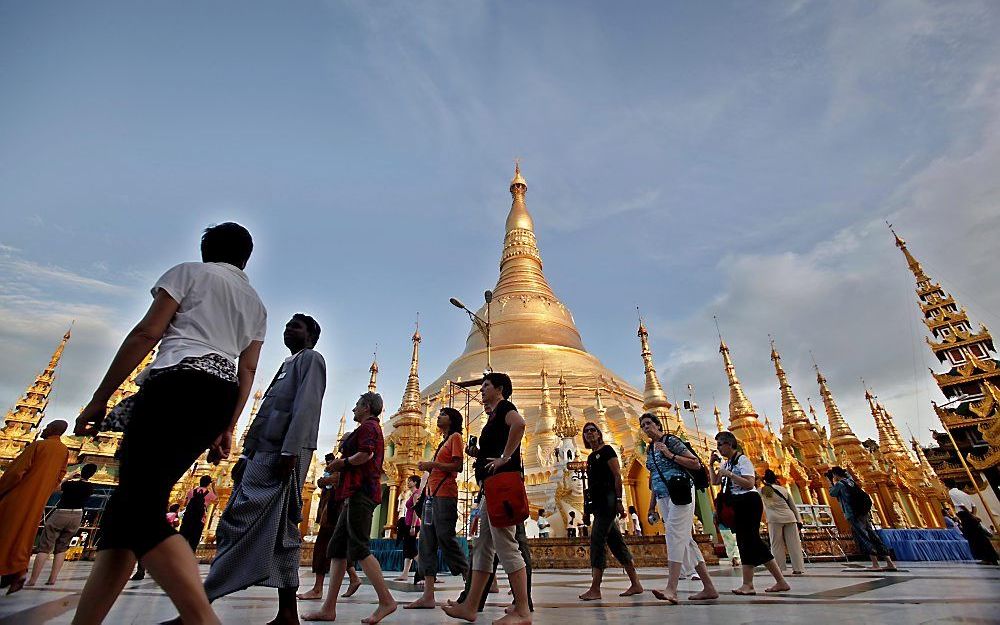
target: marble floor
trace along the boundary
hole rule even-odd
[[[739,585],[739,573],[727,567],[712,567],[712,577],[723,596],[719,600],[696,604],[683,602],[684,597],[700,589],[698,581],[681,581],[681,606],[669,606],[655,600],[649,592],[625,600],[616,595],[628,585],[621,571],[609,570],[604,582],[604,601],[584,603],[576,598],[589,585],[587,571],[540,571],[534,575],[533,594],[536,609],[534,624],[580,625],[594,623],[640,625],[673,622],[688,624],[716,623],[725,625],[793,623],[797,625],[817,625],[822,623],[867,624],[1000,624],[1000,568],[962,563],[904,563],[898,573],[874,573],[837,563],[812,564],[806,576],[790,578],[794,590],[787,594],[740,597],[729,594],[729,590]],[[55,586],[27,589],[10,596],[0,596],[0,625],[69,624],[90,564],[76,561],[65,566],[61,580]],[[150,578],[140,582],[130,582],[106,622],[114,625],[156,623],[176,615],[169,601]],[[276,596],[272,589],[254,588],[217,601],[215,605],[223,623],[249,625],[268,622],[275,614]],[[358,623],[373,610],[374,591],[366,585],[353,598],[340,600],[337,622]],[[438,610],[399,610],[384,621],[388,624],[454,623]],[[502,615],[502,608],[507,598],[505,585],[501,584],[503,594],[494,594],[478,622],[488,623]],[[456,597],[462,580],[445,576],[438,586],[438,600]],[[662,588],[666,582],[663,569],[641,569],[645,588]],[[393,593],[401,604],[418,596],[415,587],[393,583]],[[769,585],[767,574],[757,573],[758,592]],[[300,602],[300,612],[309,611],[317,602]],[[303,584],[311,583],[312,573],[303,568]]]

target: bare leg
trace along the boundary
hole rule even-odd
[[[870,558],[872,565],[869,570],[876,571],[880,571],[881,569],[877,556],[871,554]]]
[[[885,570],[890,571],[894,571],[898,570],[890,555],[886,555],[884,559],[886,564]],[[873,560],[877,563],[877,559]]]
[[[507,612],[504,616],[497,620],[493,621],[493,625],[530,625],[532,621],[532,617],[527,598],[527,568],[525,567],[508,575],[510,583],[514,596],[513,611]]]
[[[107,549],[97,553],[92,569],[82,590],[76,613],[72,621],[73,625],[98,625],[103,622],[134,569],[136,560],[133,551],[122,549]]]
[[[482,571],[474,570],[472,573],[470,588],[463,601],[450,605],[442,606],[443,611],[449,616],[471,622],[475,622],[478,614],[478,605],[491,575],[489,571]]]
[[[142,564],[171,600],[185,625],[218,625],[220,621],[213,611],[206,595],[196,559],[186,540],[181,535],[173,535],[160,543],[142,557]]]
[[[347,574],[349,577],[349,584],[348,589],[340,596],[347,598],[355,594],[361,585],[361,581],[353,565],[352,565],[347,568]]]
[[[278,612],[276,617],[266,625],[299,625],[296,600],[296,594],[297,586],[290,588],[278,588]]]
[[[733,591],[734,594],[754,594],[755,590],[753,584],[754,566],[748,565],[741,565],[742,585]]]
[[[25,585],[30,587],[35,585],[48,559],[50,554],[40,552],[35,555],[34,563],[32,567],[30,576]]]
[[[396,610],[397,604],[385,583],[380,565],[374,555],[369,555],[360,562],[363,570],[376,592],[378,599],[378,608],[368,617],[361,620],[368,625],[374,625]]]
[[[775,584],[766,589],[765,592],[784,592],[790,590],[790,586],[785,579],[780,568],[775,560],[773,558],[765,564],[765,566],[775,579]]]
[[[633,563],[629,563],[624,567],[625,571],[629,578],[630,582],[630,587],[618,595],[624,597],[631,596],[643,593],[644,589],[639,579],[636,568]]]
[[[323,598],[323,586],[325,578],[325,574],[321,574],[317,573],[315,576],[314,585],[309,591],[297,595],[297,599],[304,600],[317,600]]]
[[[690,596],[690,600],[706,600],[717,599],[719,595],[709,574],[706,564],[700,561],[696,566],[696,570],[703,584],[703,591]]]
[[[658,599],[667,602],[672,605],[678,604],[677,597],[677,588],[679,581],[682,563],[675,561],[668,561],[668,579],[666,588],[662,591],[657,590],[653,590],[654,596]]]
[[[347,561],[344,559],[333,559],[331,563],[329,587],[326,598],[318,611],[303,615],[303,620],[310,621],[332,621],[336,620],[336,609],[338,593],[344,577],[347,567]]]
[[[412,558],[405,558],[402,570],[399,576],[395,577],[395,581],[406,581],[412,564],[413,560]]]
[[[424,588],[423,593],[419,599],[405,606],[404,609],[428,609],[436,607],[436,602],[434,586],[436,582],[436,575],[425,575],[424,582]]]
[[[601,585],[603,577],[603,570],[592,566],[592,582],[590,588],[578,597],[580,599],[585,601],[598,600],[602,598],[601,591]]]
[[[49,577],[46,583],[48,585],[54,585],[64,563],[66,552],[60,552],[62,553],[55,554],[53,558],[53,562]]]

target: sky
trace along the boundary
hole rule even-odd
[[[612,370],[642,389],[636,306],[647,320],[659,375],[672,401],[694,386],[704,428],[714,399],[727,412],[728,393],[713,317],[717,316],[740,376],[757,411],[780,423],[780,400],[767,338],[772,334],[799,399],[819,405],[812,358],[818,362],[850,424],[861,438],[877,435],[863,395],[862,377],[892,412],[904,436],[929,442],[938,392],[927,369],[943,370],[926,346],[910,274],[884,223],[890,220],[928,272],[966,307],[973,321],[1000,328],[996,246],[1000,227],[1000,6],[992,2],[633,2],[459,2],[0,3],[0,343],[0,408],[11,407],[47,362],[64,330],[75,320],[46,417],[72,420],[89,398],[120,342],[150,303],[149,287],[170,265],[198,259],[199,232],[208,224],[235,219],[253,232],[256,248],[246,272],[270,311],[259,384],[264,386],[283,356],[281,325],[296,311],[319,319],[329,376],[319,445],[331,444],[341,415],[365,389],[373,352],[378,349],[379,387],[391,412],[398,407],[409,364],[410,338],[419,312],[422,382],[433,381],[463,349],[469,320],[447,302],[454,295],[472,306],[497,277],[514,158],[520,158],[548,281],[573,313],[587,348]]]

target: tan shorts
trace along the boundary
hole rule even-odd
[[[38,549],[38,553],[64,553],[68,549],[71,539],[75,536],[81,525],[82,519],[82,510],[71,510],[55,509],[46,520]]]

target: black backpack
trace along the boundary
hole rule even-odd
[[[696,490],[704,490],[708,488],[710,483],[710,478],[707,467],[698,455],[694,450],[689,442],[671,434],[668,434],[667,437],[674,437],[679,439],[693,456],[698,459],[700,466],[697,470],[685,469],[692,479],[694,486]]]
[[[860,515],[866,515],[872,510],[872,499],[862,488],[852,481],[853,486],[848,489],[849,499],[849,505],[854,513]]]

